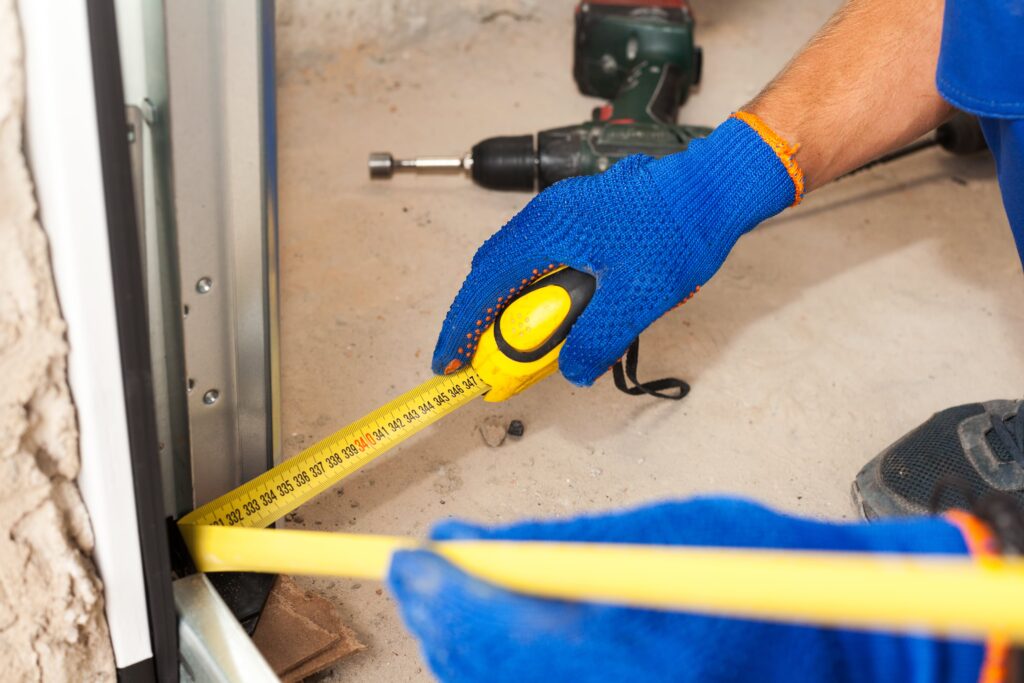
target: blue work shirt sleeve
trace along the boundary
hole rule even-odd
[[[946,0],[941,50],[938,64],[936,84],[944,99],[961,109],[986,118],[1024,118],[1024,0]]]

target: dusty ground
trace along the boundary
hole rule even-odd
[[[554,378],[503,405],[476,403],[412,440],[300,511],[293,525],[313,529],[424,535],[433,522],[449,515],[493,522],[575,513],[701,492],[730,492],[757,498],[790,511],[831,518],[852,518],[848,485],[865,460],[938,409],[969,401],[1020,395],[1024,374],[1022,276],[988,160],[954,161],[936,150],[828,187],[743,239],[720,274],[689,305],[659,321],[643,338],[643,376],[677,375],[692,381],[693,393],[681,404],[626,397],[607,378],[585,391]],[[290,454],[424,379],[438,327],[476,246],[528,200],[528,195],[488,193],[459,178],[398,178],[388,183],[370,183],[364,165],[368,151],[384,149],[400,154],[460,152],[489,135],[528,132],[585,119],[594,102],[577,95],[570,74],[571,1],[540,3],[531,17],[453,24],[414,39],[401,49],[386,49],[387,36],[367,35],[362,45],[324,50],[323,24],[309,6],[296,6],[279,34],[281,195],[283,398],[286,453]],[[755,93],[828,15],[836,2],[707,2],[697,4],[706,64],[702,89],[683,110],[681,121],[713,125]],[[335,600],[370,647],[331,673],[331,681],[422,681],[429,676],[388,595],[373,583],[321,579],[306,582]],[[526,437],[493,450],[483,444],[477,426],[492,414],[525,421]]]

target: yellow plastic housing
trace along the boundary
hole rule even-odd
[[[502,336],[510,347],[525,353],[538,349],[554,334],[570,312],[571,302],[569,294],[560,286],[553,285],[529,292],[511,303],[499,320]],[[518,393],[551,374],[557,369],[558,357],[564,341],[535,361],[523,362],[511,359],[497,346],[493,324],[481,336],[471,365],[490,388],[483,398],[490,402],[502,401]]]

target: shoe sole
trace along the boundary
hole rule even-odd
[[[873,521],[879,517],[876,512],[868,505],[863,496],[857,481],[855,479],[851,485],[851,498],[855,508],[861,519],[867,521]]]

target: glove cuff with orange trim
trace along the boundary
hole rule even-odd
[[[970,554],[981,564],[991,562],[1000,555],[998,539],[989,527],[976,516],[960,510],[954,510],[946,514],[945,518],[960,530]],[[1009,681],[1010,658],[1013,653],[1008,639],[999,634],[993,634],[987,639],[984,659],[979,676],[979,683],[1005,683]]]
[[[723,123],[706,138],[692,141],[686,151],[658,159],[637,155],[621,160],[601,175],[565,179],[541,193],[478,250],[469,273],[447,316],[432,360],[438,374],[471,359],[478,337],[507,299],[552,264],[563,264],[595,275],[599,283],[593,298],[573,328],[558,359],[564,376],[576,384],[589,385],[609,368],[648,325],[700,288],[719,268],[738,238],[761,222],[801,200],[803,189],[802,173],[793,158],[795,150],[752,114],[738,113]]]

